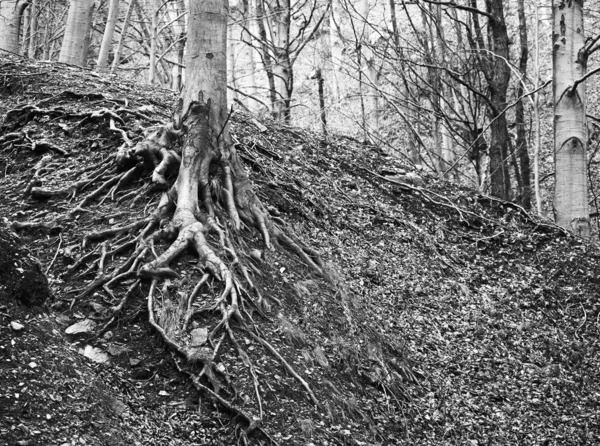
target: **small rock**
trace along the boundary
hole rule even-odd
[[[261,251],[257,249],[253,249],[250,253],[250,257],[255,260],[260,262],[262,259],[262,253]]]
[[[66,334],[74,334],[87,333],[92,332],[95,328],[97,324],[93,321],[89,319],[86,319],[82,321],[74,324],[68,327],[65,331]]]
[[[80,350],[79,353],[91,360],[98,363],[105,363],[109,362],[109,356],[99,348],[93,347],[89,345],[86,345],[85,349]]]
[[[200,346],[207,342],[208,336],[208,330],[205,328],[197,328],[193,330],[192,330],[190,334],[191,336],[191,345],[194,346]]]
[[[10,324],[11,328],[15,331],[20,331],[24,329],[24,325],[21,324],[17,322],[13,321]]]
[[[28,366],[33,369],[37,367],[37,364],[36,363],[32,361],[32,362],[29,363]]]

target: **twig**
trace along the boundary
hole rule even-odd
[[[56,259],[59,252],[62,244],[63,242],[62,236],[59,232],[59,243],[55,254],[52,260],[48,266],[45,272],[45,275],[48,275],[48,273]]]

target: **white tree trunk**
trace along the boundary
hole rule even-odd
[[[65,32],[59,57],[59,62],[82,66],[86,66],[90,40],[90,33],[94,8],[95,4],[95,0],[71,0],[69,7]]]
[[[119,0],[111,0],[110,2],[107,20],[99,53],[97,64],[97,70],[100,72],[106,72],[108,69],[108,59],[109,53],[112,43],[113,36],[119,11]]]
[[[15,0],[7,0],[5,1],[0,1],[0,53],[2,50],[14,53],[18,53],[19,49],[20,22],[24,7],[28,4],[21,1]]]
[[[586,73],[587,57],[584,50],[585,42],[583,15],[583,0],[568,2],[554,0],[552,4],[553,10],[553,69],[554,97],[555,183],[554,210],[556,223],[583,236],[588,236],[590,232],[587,175],[587,158],[586,95],[585,82],[579,83],[576,88],[572,88],[578,79],[582,78]]]

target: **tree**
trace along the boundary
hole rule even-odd
[[[119,11],[119,0],[111,0],[110,2],[105,30],[103,36],[102,42],[99,53],[97,63],[97,68],[99,72],[108,71],[108,58],[110,49],[112,45],[112,40]]]
[[[525,90],[523,83],[527,76],[527,69],[529,52],[528,45],[528,38],[526,17],[525,13],[524,0],[518,0],[517,5],[519,24],[520,49],[519,68],[521,79],[517,87],[517,101],[515,111],[516,137],[515,142],[515,150],[518,154],[520,170],[521,186],[518,196],[519,201],[524,208],[528,210],[531,208],[531,174],[530,163],[527,146],[525,115],[523,94]]]
[[[582,236],[588,236],[590,232],[587,173],[587,155],[586,96],[585,81],[589,48],[586,44],[583,20],[583,0],[568,1],[562,0],[552,0],[553,20],[553,72],[554,94],[554,136],[555,180],[554,209],[556,224],[571,229]]]
[[[23,13],[29,2],[24,0],[9,0],[5,1],[0,1],[0,51],[4,50],[10,52],[15,53],[19,53],[19,39],[21,24]]]
[[[95,6],[95,0],[70,0],[67,22],[59,58],[60,62],[83,66],[87,65],[87,59],[90,41],[90,34],[93,14]]]
[[[111,73],[114,73],[120,64],[123,47],[124,46],[131,17],[136,1],[137,0],[130,0],[129,6],[128,6],[125,18],[122,25],[118,43],[115,52],[111,68]]]
[[[322,264],[317,252],[299,242],[297,238],[274,222],[255,193],[229,135],[227,99],[227,31],[228,7],[227,0],[208,2],[191,2],[189,8],[185,86],[172,123],[162,126],[134,149],[120,152],[117,162],[122,165],[135,164],[129,172],[136,173],[138,156],[156,164],[153,179],[158,186],[168,187],[167,174],[179,164],[178,176],[173,186],[164,192],[154,216],[142,222],[149,225],[134,257],[146,255],[149,246],[162,239],[174,240],[166,250],[140,268],[138,277],[152,279],[148,300],[150,322],[174,350],[190,362],[203,365],[202,374],[211,382],[214,392],[199,382],[196,376],[194,382],[198,387],[245,418],[253,430],[258,420],[250,417],[218,395],[220,385],[213,375],[222,372],[213,361],[225,336],[245,359],[230,324],[233,319],[242,325],[250,322],[242,315],[239,305],[242,300],[258,297],[255,303],[259,308],[268,305],[250,279],[244,259],[237,256],[235,233],[241,229],[241,224],[258,229],[267,248],[280,244],[297,255],[317,273],[322,274]],[[170,267],[171,262],[189,248],[197,253],[204,273],[187,303],[188,311],[175,327],[154,315],[169,309],[154,300],[159,280],[178,276]],[[194,313],[193,302],[200,290],[211,276],[222,283],[222,289],[211,309],[220,312],[221,320],[208,335],[210,347],[186,346],[186,340],[195,334],[187,332]],[[234,259],[230,269],[207,240],[209,234],[217,234],[219,251]],[[181,159],[174,151],[178,138],[182,138]],[[149,229],[157,228],[160,221],[164,224],[148,237]],[[218,222],[219,216],[230,221],[223,224]],[[252,364],[247,364],[255,380]]]
[[[472,44],[479,57],[481,68],[490,89],[488,107],[490,121],[491,137],[489,146],[490,164],[491,194],[500,198],[509,199],[511,189],[508,165],[509,152],[508,148],[509,138],[506,115],[507,95],[511,73],[509,62],[508,33],[504,15],[503,1],[493,0],[486,0],[486,12],[477,10],[477,0],[471,0],[472,14],[475,36]],[[486,45],[478,17],[483,13],[487,17],[489,29],[489,41]]]

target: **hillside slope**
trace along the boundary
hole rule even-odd
[[[224,345],[219,357],[221,396],[235,405],[233,413],[177,368],[196,376],[199,370],[178,360],[148,322],[147,296],[150,285],[130,277],[109,289],[84,290],[113,266],[120,266],[131,253],[125,248],[106,259],[103,254],[136,238],[136,228],[97,238],[89,235],[138,221],[152,213],[160,194],[149,187],[149,174],[111,195],[100,167],[112,170],[113,157],[124,136],[142,140],[143,130],[170,117],[174,94],[61,65],[4,58],[0,63],[0,218],[12,226],[46,271],[53,294],[43,311],[25,307],[8,296],[0,304],[0,440],[10,444],[166,444],[399,445],[515,445],[600,444],[599,257],[596,245],[575,239],[549,223],[534,219],[515,206],[425,176],[422,185],[406,165],[382,151],[343,137],[328,137],[235,113],[232,117],[232,135],[262,201],[304,241],[323,253],[329,280],[322,279],[286,250],[264,251],[259,234],[244,229],[239,239],[256,285],[271,304],[269,309],[245,308],[272,349],[256,341],[251,334],[234,325],[240,346]],[[195,257],[185,255],[175,265],[180,276],[161,287],[162,318],[176,313],[201,276]],[[263,421],[246,439],[248,424],[237,410]],[[200,329],[218,316],[209,313],[194,321]],[[300,377],[315,394],[316,406]],[[127,297],[122,309],[114,310]]]

